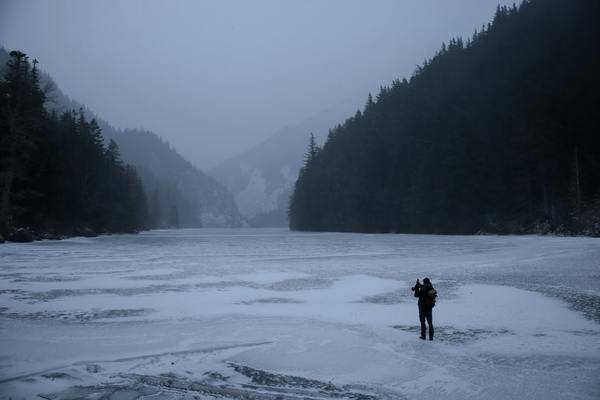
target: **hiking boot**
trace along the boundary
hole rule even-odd
[[[426,338],[427,337],[423,336],[418,337],[423,340],[426,340]]]

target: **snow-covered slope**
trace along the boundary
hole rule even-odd
[[[284,127],[266,140],[238,156],[225,161],[208,172],[226,186],[233,195],[240,212],[256,226],[287,226],[287,210],[290,193],[295,182],[308,144],[310,133],[314,134],[319,144],[324,141],[330,128],[342,122],[360,108],[362,100],[348,99],[299,123]]]

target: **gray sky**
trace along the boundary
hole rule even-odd
[[[415,67],[437,50],[443,42],[456,35],[470,36],[476,28],[489,21],[498,3],[509,4],[513,1],[491,0],[314,0],[112,1],[56,0],[52,1],[0,0],[0,44],[9,49],[19,49],[38,59],[42,68],[48,72],[67,95],[83,103],[117,127],[142,127],[156,132],[174,145],[180,153],[201,168],[207,168],[256,144],[282,126],[296,122],[350,97],[363,102],[369,91],[377,92],[380,85],[389,84],[393,78],[409,76]]]

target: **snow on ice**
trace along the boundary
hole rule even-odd
[[[600,243],[599,239],[526,236],[443,236],[298,233],[275,229],[202,229],[154,232],[0,246],[0,398],[91,399],[132,399],[136,398],[313,399],[493,399],[600,399]],[[410,289],[416,277],[430,276],[440,295],[434,314],[436,341],[419,341],[417,307]]]

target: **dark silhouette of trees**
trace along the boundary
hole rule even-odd
[[[45,99],[44,93],[40,90],[37,69],[37,61],[34,60],[32,67],[25,53],[13,51],[10,59],[7,63],[7,68],[4,78],[0,83],[0,168],[1,176],[0,209],[0,232],[5,231],[12,224],[14,217],[23,213],[22,204],[15,199],[36,196],[30,191],[34,189],[28,184],[32,174],[30,170],[31,158],[38,154],[41,140],[44,110],[43,106]]]
[[[47,112],[44,107],[45,95],[40,88],[36,62],[30,63],[26,55],[17,51],[12,51],[4,75],[0,82],[0,190],[1,195],[0,218],[0,234],[9,237],[16,228],[27,227],[39,232],[52,232],[64,234],[115,232],[131,232],[148,227],[149,218],[144,189],[134,167],[122,163],[117,145],[113,140],[105,147],[101,130],[95,120],[87,121],[82,110],[75,112],[69,111],[59,115]]]
[[[241,226],[243,220],[230,193],[219,183],[186,160],[167,142],[152,132],[139,129],[117,129],[101,119],[97,120],[106,144],[112,139],[118,144],[123,161],[136,167],[137,173],[142,179],[146,192],[149,196],[156,191],[160,206],[157,216],[152,215],[156,208],[150,208],[151,219],[150,227],[167,227],[170,204],[177,204],[181,227],[199,227],[203,225],[202,216],[207,215],[210,223],[216,223],[211,218],[216,218],[218,222],[230,226]],[[40,71],[41,86],[46,94],[46,109],[61,114],[66,110],[83,108],[85,117],[89,120],[96,118],[92,111],[66,96],[52,80],[50,76]],[[0,77],[4,74],[6,63],[11,56],[0,46]]]
[[[308,157],[296,183],[289,210],[291,228],[301,230],[433,233],[463,233],[490,232],[505,233],[550,232],[600,234],[600,137],[597,133],[600,119],[596,104],[600,93],[600,22],[600,3],[586,0],[526,0],[519,6],[498,8],[492,21],[467,40],[453,39],[415,71],[411,79],[395,80],[390,87],[383,87],[374,100],[370,95],[364,110],[332,129],[325,144],[314,157]]]

